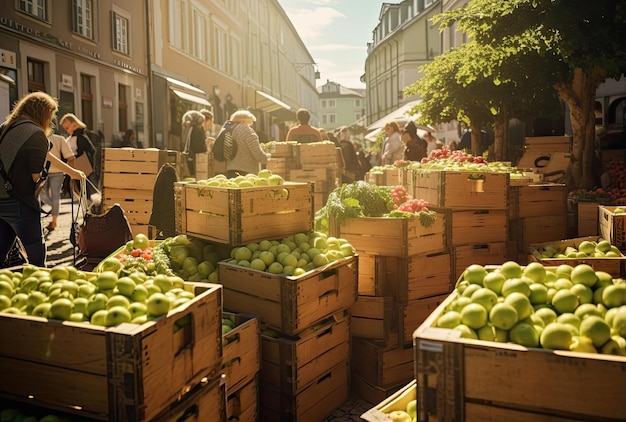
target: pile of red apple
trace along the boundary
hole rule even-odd
[[[565,264],[548,270],[539,262],[533,262],[524,267],[513,261],[508,261],[496,269],[488,270],[480,265],[471,265],[464,272],[456,287],[456,296],[437,319],[436,326],[460,331],[460,337],[499,342],[510,342],[529,347],[626,356],[626,281],[614,278],[608,273],[595,270],[587,264],[580,264],[573,267]]]

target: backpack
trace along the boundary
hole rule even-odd
[[[212,152],[214,159],[221,162],[232,160],[235,156],[237,152],[237,144],[233,137],[232,133],[235,123],[227,120],[222,128],[213,145]]]

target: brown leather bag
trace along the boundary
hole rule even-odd
[[[129,241],[133,239],[130,224],[119,204],[116,204],[102,214],[86,213],[78,237],[78,245],[82,253],[88,256],[99,256],[106,257],[125,244]]]

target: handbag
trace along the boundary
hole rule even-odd
[[[75,169],[83,171],[87,177],[91,175],[94,171],[94,169],[86,153],[85,152],[79,156],[75,158],[73,165],[72,165]]]
[[[124,213],[120,205],[117,203],[101,214],[96,214],[89,212],[85,214],[83,222],[78,232],[78,246],[82,253],[88,256],[99,256],[106,257],[133,239],[130,224]]]

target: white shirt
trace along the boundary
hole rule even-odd
[[[56,157],[67,160],[69,158],[74,156],[74,154],[63,136],[55,134],[53,134],[48,137],[48,139],[51,145],[50,153]],[[57,166],[51,162],[50,167],[48,171],[50,173],[62,173],[63,171]]]

